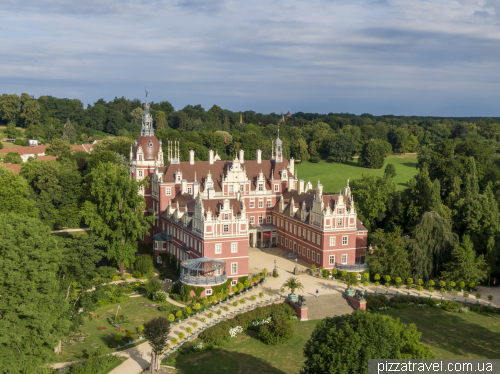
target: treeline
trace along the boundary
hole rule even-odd
[[[391,153],[415,152],[422,146],[431,146],[450,139],[484,139],[495,148],[500,140],[500,124],[493,118],[456,118],[377,116],[367,114],[357,115],[345,113],[330,114],[305,113],[299,112],[286,117],[280,128],[280,137],[283,141],[283,149],[285,157],[293,157],[297,160],[318,162],[322,159],[334,162],[345,162],[354,155],[361,154],[360,161],[364,167],[381,168],[380,158]],[[50,143],[54,139],[62,139],[72,143],[87,143],[91,135],[94,140],[109,135],[136,138],[139,134],[143,105],[139,99],[116,98],[112,101],[99,100],[85,108],[82,102],[76,99],[61,99],[49,96],[41,96],[37,99],[23,92],[20,96],[13,94],[0,95],[0,117],[2,125],[7,125],[4,135],[11,137],[21,137],[15,126],[26,128],[24,136]],[[188,160],[188,149],[195,149],[198,159],[203,160],[209,148],[217,150],[222,159],[232,159],[240,148],[245,150],[247,159],[255,158],[255,149],[261,149],[265,158],[271,155],[271,139],[276,137],[281,115],[275,113],[263,114],[252,111],[234,112],[213,105],[208,111],[199,105],[189,105],[177,111],[167,100],[157,103],[151,102],[151,111],[159,137],[164,140],[177,138],[181,143],[181,160]]]
[[[500,159],[495,142],[479,137],[446,139],[439,144],[420,147],[418,157],[418,174],[409,180],[404,190],[397,191],[393,180],[394,170],[386,172],[384,177],[365,176],[352,182],[353,194],[358,214],[370,231],[369,238],[373,248],[373,254],[367,256],[371,272],[405,279],[410,278],[428,280],[463,281],[467,284],[485,281],[492,282],[494,277],[500,274],[500,217],[499,212],[500,190]]]

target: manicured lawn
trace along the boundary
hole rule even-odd
[[[270,346],[263,343],[257,338],[255,331],[247,331],[234,338],[224,347],[192,354],[180,357],[174,365],[177,369],[177,373],[188,374],[197,374],[201,372],[205,374],[213,374],[238,373],[242,374],[259,373],[296,373],[300,370],[305,359],[302,353],[303,348],[318,321],[294,322],[295,334],[292,340],[285,344],[277,346]]]
[[[71,239],[89,235],[89,232],[87,231],[72,231],[70,232],[65,232],[53,233],[52,235],[58,236],[64,238],[71,238]]]
[[[155,307],[141,306],[140,303],[152,304],[153,302],[145,297],[142,296],[138,297],[134,297],[123,303],[110,305],[98,309],[92,313],[100,316],[100,320],[85,318],[84,325],[80,327],[82,333],[88,333],[91,335],[87,337],[85,342],[80,343],[70,346],[64,346],[61,354],[56,358],[61,362],[73,361],[80,358],[84,349],[93,350],[91,346],[94,342],[104,348],[104,353],[110,353],[117,350],[109,348],[109,345],[118,331],[107,321],[107,317],[116,314],[118,305],[120,305],[120,310],[118,314],[123,314],[130,318],[130,323],[124,323],[119,325],[123,328],[136,333],[136,328],[140,325],[155,317],[161,316],[168,317],[169,311],[161,312]],[[171,310],[177,308],[170,303],[163,303],[159,305],[171,306]],[[101,331],[97,329],[102,326],[107,327],[107,329]],[[125,340],[124,332],[120,333]],[[126,341],[122,339],[122,346]]]
[[[379,169],[368,169],[359,166],[356,159],[345,164],[329,163],[322,161],[316,164],[308,162],[296,165],[297,173],[299,179],[303,179],[307,183],[310,179],[314,189],[319,179],[323,186],[324,192],[331,193],[338,193],[340,189],[344,188],[348,179],[353,180],[361,177],[362,174],[369,175],[382,176],[386,165],[390,163],[394,164],[397,174],[394,178],[397,188],[401,190],[406,186],[406,182],[418,172],[416,168],[417,160],[417,154],[409,154],[401,156],[393,155],[387,157],[383,168]]]
[[[500,357],[500,346],[498,342],[500,338],[500,314],[456,313],[446,312],[436,308],[422,310],[411,308],[396,310],[390,310],[387,314],[395,318],[399,318],[402,323],[415,323],[422,336],[421,341],[428,345],[439,359],[492,359]]]

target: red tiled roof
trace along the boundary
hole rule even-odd
[[[358,231],[368,231],[368,229],[366,228],[358,217],[356,217],[356,227]]]
[[[0,163],[0,167],[2,167],[2,166],[13,171],[14,174],[18,174],[20,173],[21,165],[19,164],[4,163]]]
[[[182,194],[178,193],[172,200],[171,206],[176,209],[179,205],[179,211],[186,212],[186,207],[188,215],[194,214],[196,201],[191,194]],[[203,199],[202,202],[205,210],[205,214],[210,209],[213,215],[218,215],[224,203],[224,199]],[[234,214],[241,214],[241,203],[235,198],[229,198],[230,204]]]
[[[232,166],[232,161],[215,161],[212,165],[207,161],[196,161],[193,166],[188,162],[181,162],[178,164],[170,164],[158,170],[164,174],[163,181],[172,183],[175,182],[175,173],[179,171],[182,172],[182,178],[190,181],[194,181],[195,173],[200,186],[200,191],[204,191],[204,187],[205,179],[210,171],[214,184],[214,189],[219,192],[222,191],[222,180],[228,168]],[[267,188],[271,190],[270,179],[281,179],[279,171],[288,168],[288,160],[284,159],[283,162],[276,165],[274,161],[268,160],[262,160],[260,164],[253,160],[246,160],[242,166],[246,172],[247,177],[252,181],[251,186],[252,191],[256,189],[256,181],[261,171],[266,179]]]
[[[45,153],[46,148],[48,148],[48,145],[38,145],[40,146],[26,147],[21,147],[10,149],[2,149],[0,150],[0,154],[6,154],[10,152],[18,153],[19,155],[40,154]]]
[[[49,161],[53,161],[57,160],[58,157],[56,156],[38,156],[37,159],[37,161],[41,161],[44,160]]]

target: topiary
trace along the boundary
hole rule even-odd
[[[259,338],[266,344],[271,345],[275,345],[282,344],[290,340],[294,333],[292,322],[288,319],[281,315],[274,315],[269,323],[264,325],[260,329],[259,334]]]

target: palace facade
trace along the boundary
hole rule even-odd
[[[176,257],[178,261],[201,258],[220,260],[226,263],[225,269],[217,268],[214,272],[216,276],[222,273],[234,279],[248,275],[248,247],[266,247],[275,246],[297,254],[298,258],[310,264],[330,269],[339,265],[355,264],[360,261],[366,249],[367,241],[367,230],[358,218],[348,182],[342,194],[325,194],[319,181],[314,190],[311,183],[298,180],[293,158],[286,160],[282,154],[282,142],[279,137],[274,141],[271,160],[263,160],[261,150],[256,150],[256,160],[245,160],[244,150],[240,150],[233,161],[222,161],[216,152],[209,150],[208,161],[195,161],[194,151],[189,151],[189,161],[180,162],[179,142],[168,142],[165,155],[163,151],[164,145],[154,135],[153,122],[146,97],[140,137],[136,139],[130,153],[130,177],[140,180],[150,177],[149,187],[140,190],[146,201],[147,214],[155,215],[156,220],[144,242],[152,243],[156,260],[161,263],[160,254],[166,252]]]

